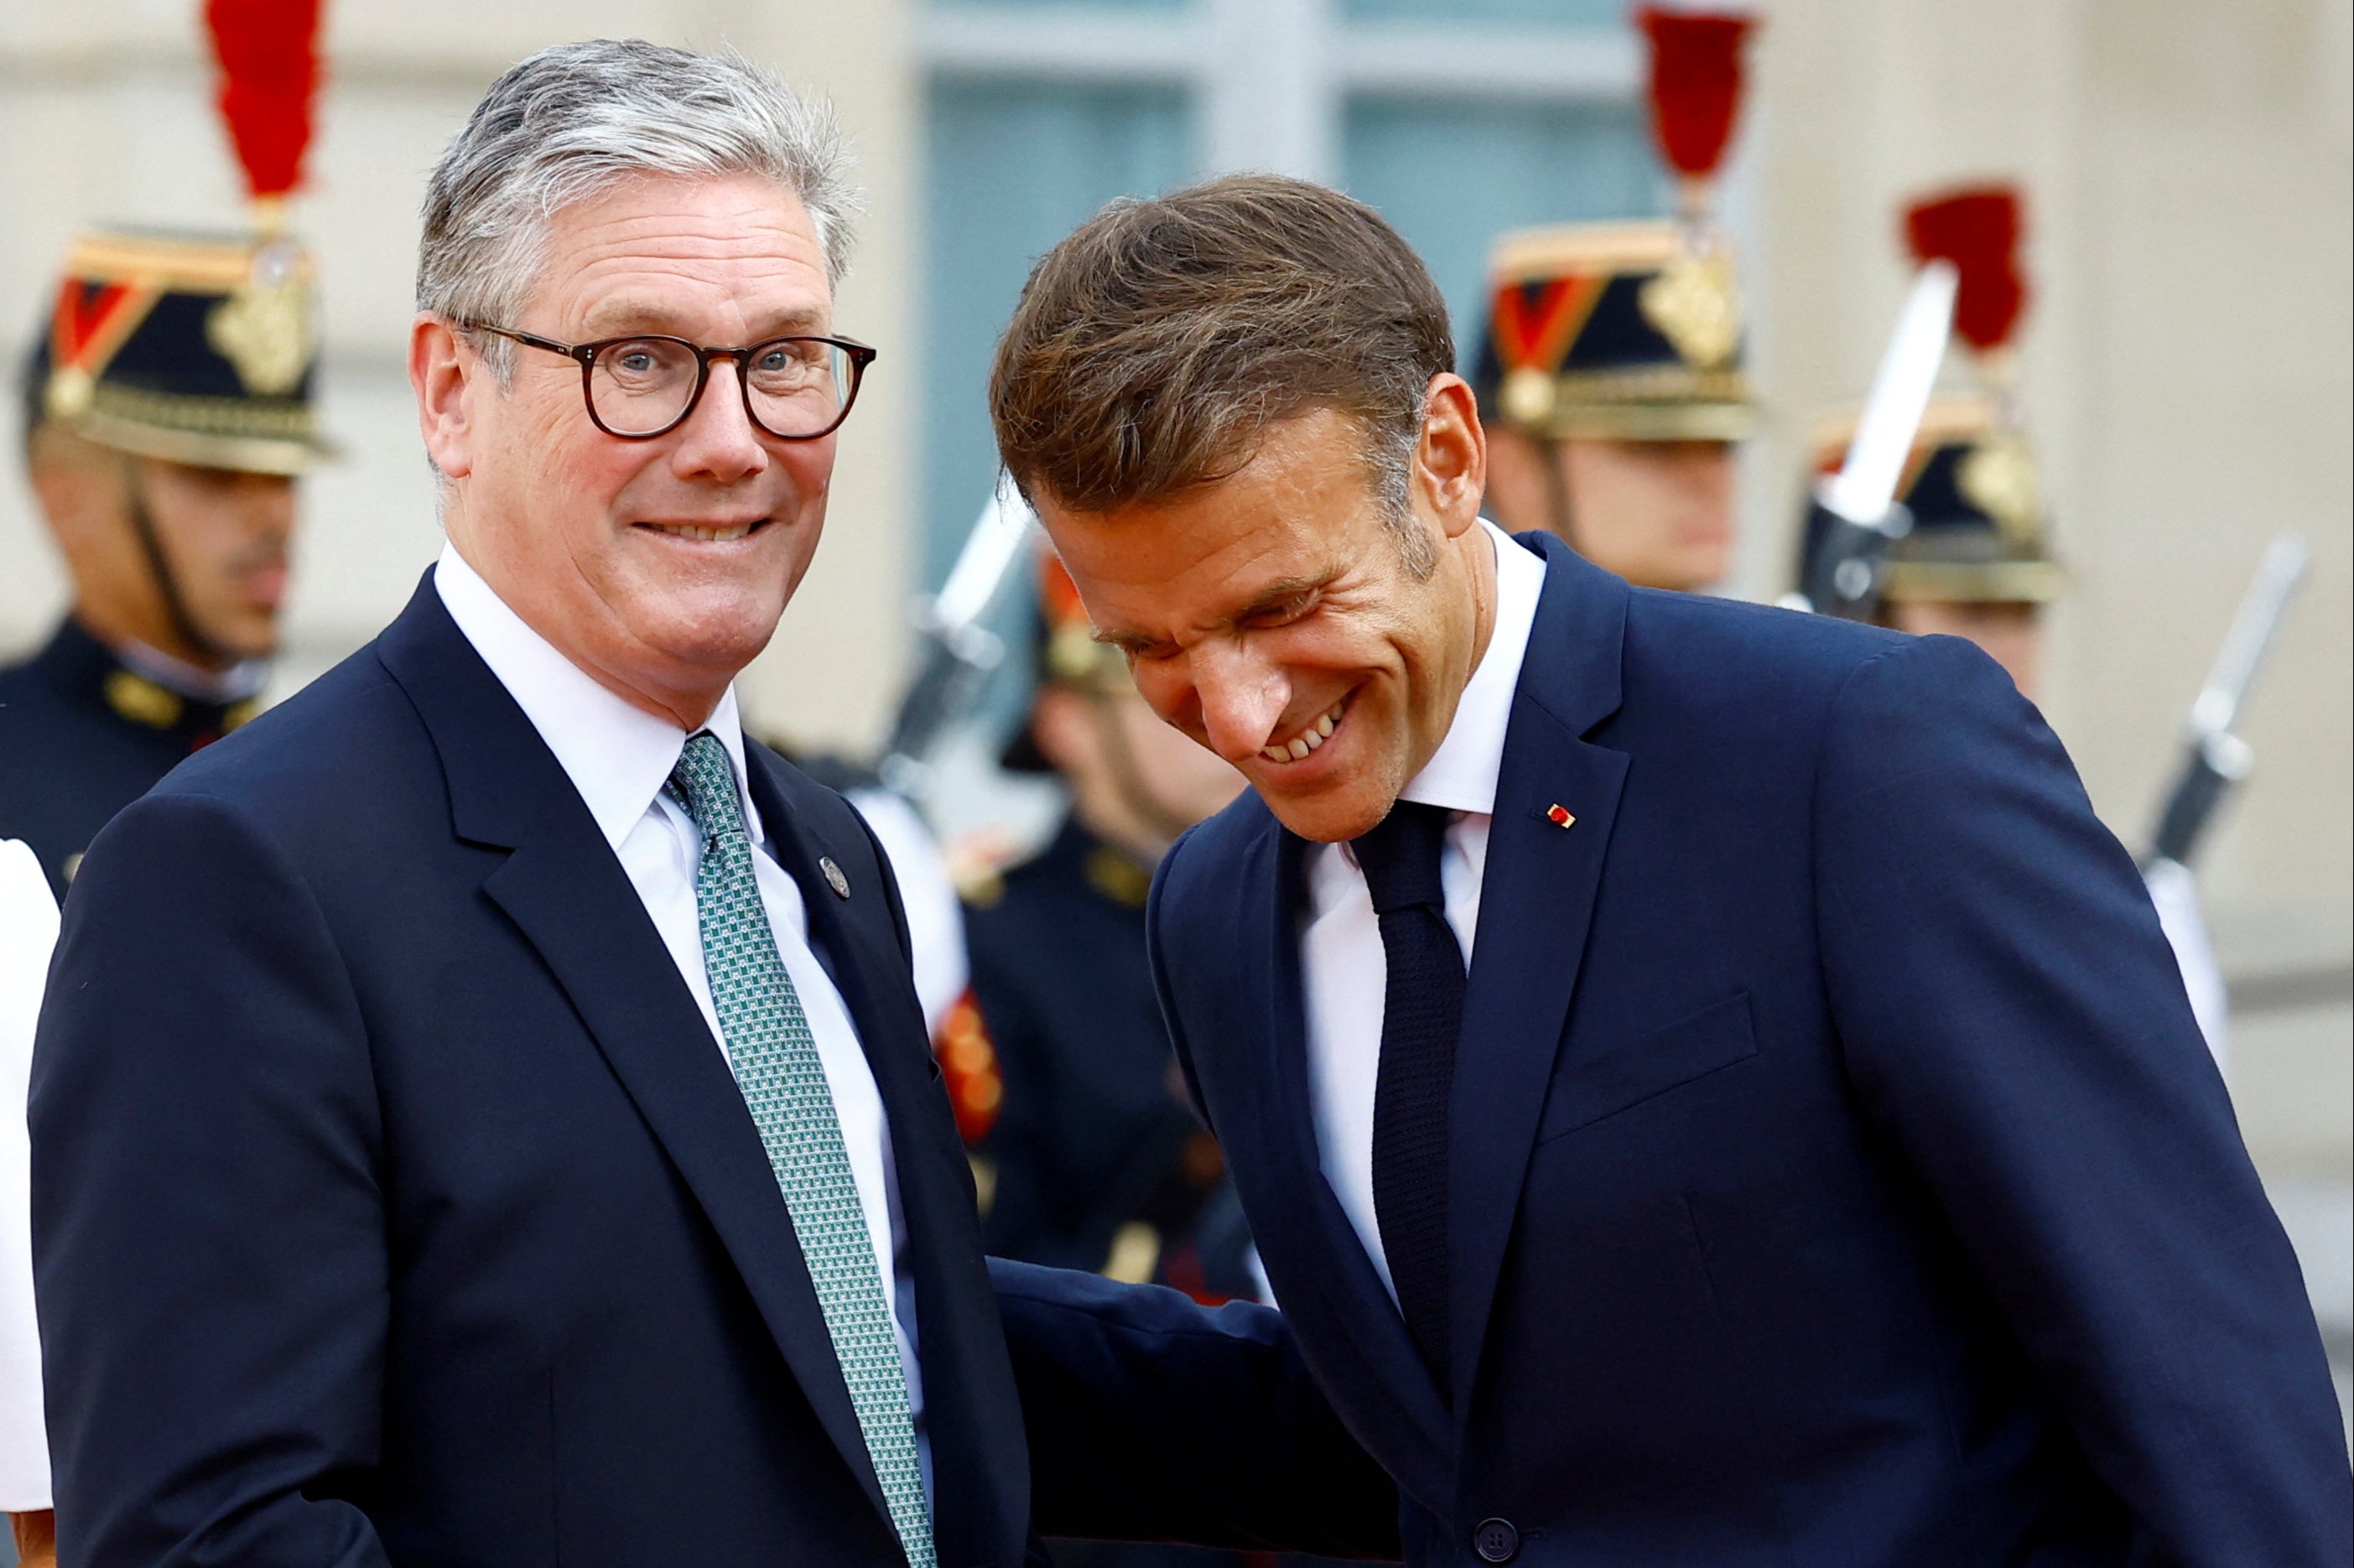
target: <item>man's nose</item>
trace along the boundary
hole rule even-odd
[[[734,360],[715,360],[700,399],[681,429],[681,439],[673,455],[673,471],[682,479],[705,477],[726,484],[761,473],[770,461],[770,453],[749,418],[744,397],[740,368]]]
[[[1244,641],[1211,641],[1197,645],[1191,652],[1195,683],[1205,734],[1213,749],[1232,764],[1242,764],[1268,744],[1290,700],[1291,683],[1282,669],[1256,655]]]
[[[240,493],[241,510],[249,536],[281,547],[295,527],[297,502],[294,482],[280,476],[250,476]]]

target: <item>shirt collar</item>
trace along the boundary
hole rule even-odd
[[[567,776],[605,838],[616,851],[650,808],[654,808],[689,736],[676,725],[637,708],[588,675],[518,616],[456,550],[446,544],[434,572],[435,587],[454,622],[522,709]],[[737,699],[731,684],[703,727],[719,740],[729,758],[748,832],[756,844],[765,839],[749,791]]]
[[[270,665],[263,660],[244,660],[221,672],[212,672],[186,662],[134,640],[127,640],[110,650],[121,665],[192,701],[225,706],[254,697],[266,683]]]
[[[1489,644],[1461,694],[1447,734],[1425,768],[1402,789],[1400,799],[1467,812],[1492,815],[1511,713],[1544,581],[1544,563],[1493,524],[1481,520],[1495,558],[1496,608]]]

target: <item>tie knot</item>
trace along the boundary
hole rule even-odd
[[[665,787],[708,839],[731,825],[740,825],[733,769],[723,744],[706,730],[689,737]]]
[[[1378,916],[1416,905],[1426,905],[1444,914],[1444,896],[1440,875],[1440,859],[1451,814],[1445,807],[1400,800],[1383,821],[1352,842]]]

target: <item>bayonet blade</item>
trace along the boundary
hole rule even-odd
[[[2291,600],[2306,571],[2309,553],[2296,536],[2283,535],[2270,544],[2193,706],[2190,724],[2196,733],[2212,735],[2228,732],[2270,650]]]
[[[1951,262],[1937,259],[1921,268],[1886,350],[1840,471],[1820,492],[1824,504],[1838,515],[1862,526],[1879,526],[1891,513],[1896,491],[1922,422],[1950,335],[1958,275]]]
[[[947,579],[928,607],[929,628],[951,638],[981,619],[996,598],[1034,518],[1009,478],[1002,473]]]

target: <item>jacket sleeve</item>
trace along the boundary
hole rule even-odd
[[[1399,1553],[1396,1488],[1351,1436],[1312,1382],[1278,1312],[1249,1303],[1204,1308],[1173,1289],[1120,1284],[1093,1275],[990,1259],[1031,1447],[1034,1521],[1041,1534],[1112,1540],[1182,1542],[1234,1549],[1294,1551],[1350,1559],[1394,1560]]]
[[[1098,1539],[1184,1542],[1211,1546],[1297,1551],[1340,1558],[1392,1559],[1400,1555],[1396,1487],[1349,1434],[1310,1376],[1278,1312],[1249,1303],[1206,1308],[1173,1290],[991,1259],[1032,1454],[1034,1520],[1042,1533]],[[1165,1017],[1197,1109],[1203,1101],[1161,959],[1169,885],[1185,842],[1164,856],[1148,912],[1148,943]]]
[[[135,802],[88,853],[68,906],[37,1040],[30,1099],[35,1256],[62,1560],[90,1568],[212,1561],[263,1568],[379,1568],[387,1559],[367,1519],[355,1503],[376,1463],[387,1312],[387,1253],[377,1183],[378,1125],[366,1031],[337,948],[301,877],[252,824],[222,801],[166,794]]]
[[[2323,1351],[2295,1256],[2257,1180],[2147,892],[2127,853],[2098,821],[2058,740],[1993,662],[1968,644],[1940,637],[1892,646],[1853,672],[1833,707],[1822,742],[1814,807],[1819,931],[1832,1011],[1859,1101],[1921,1179],[2071,1425],[2087,1459],[2134,1518],[2135,1561],[2188,1565],[2342,1563],[2354,1521],[2354,1489]]]

